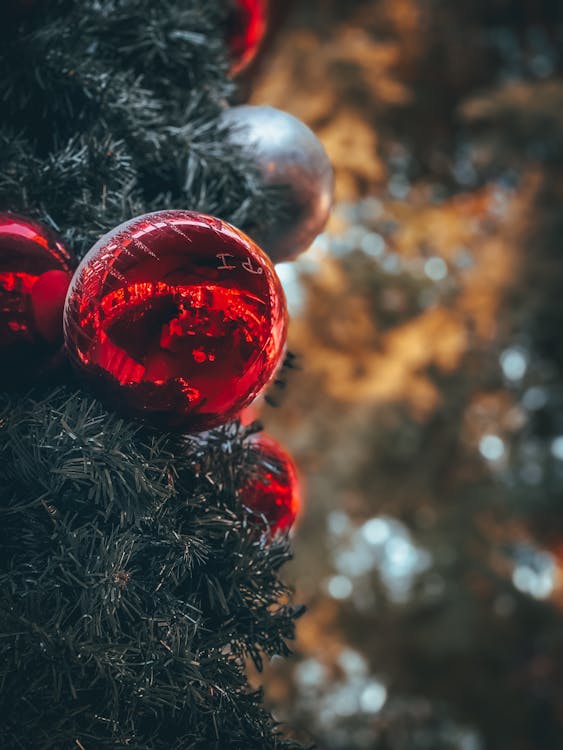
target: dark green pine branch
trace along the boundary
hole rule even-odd
[[[98,402],[60,388],[36,401],[29,397],[6,402],[0,420],[2,502],[0,512],[0,684],[2,688],[0,739],[2,748],[32,747],[62,750],[75,734],[86,748],[144,748],[233,747],[295,747],[275,739],[257,693],[248,692],[243,663],[249,656],[261,667],[262,655],[288,654],[286,639],[293,637],[295,610],[284,602],[288,594],[277,574],[290,555],[286,540],[267,541],[246,518],[236,492],[251,469],[244,440],[248,432],[234,423],[198,440],[175,436],[165,436],[108,414]]]
[[[37,0],[37,9],[16,28],[3,28],[0,63],[0,145],[0,210],[14,210],[48,220],[58,227],[80,257],[103,233],[136,214],[164,208],[183,208],[215,214],[247,231],[277,218],[283,210],[278,192],[265,190],[255,167],[244,160],[239,149],[226,143],[226,132],[216,118],[235,90],[227,78],[223,29],[224,6],[221,0],[152,1],[148,0],[94,0],[70,2]]]
[[[32,394],[0,394],[0,747],[4,750],[292,750],[299,745],[282,739],[259,694],[250,689],[243,667],[250,657],[259,668],[265,655],[287,654],[297,615],[278,573],[291,554],[286,539],[262,536],[246,517],[236,491],[255,459],[245,446],[246,431],[235,423],[197,438],[163,434],[115,416],[62,372],[60,388],[39,384]],[[147,211],[174,207],[206,211],[248,229],[282,210],[277,194],[265,190],[255,169],[229,143],[217,117],[235,90],[227,78],[222,22],[226,10],[220,0],[37,0],[33,13],[0,32],[0,208],[36,217],[58,228],[79,257],[103,234],[122,221]]]

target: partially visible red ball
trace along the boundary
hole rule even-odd
[[[75,261],[54,231],[39,223],[11,213],[2,213],[0,217],[0,354],[3,366],[0,372],[0,386],[5,388],[17,384],[26,384],[36,378],[56,357],[61,348],[63,337],[62,319],[65,299]]]
[[[246,235],[219,219],[188,211],[161,211],[136,218],[107,233],[86,255],[73,278],[65,309],[64,325],[67,350],[75,366],[85,375],[94,390],[108,403],[129,416],[147,418],[162,427],[193,432],[207,430],[237,416],[268,383],[282,359],[287,329],[287,314],[283,290],[270,260]]]
[[[268,22],[268,0],[229,0],[230,8],[227,23],[227,42],[229,49],[231,61],[231,75],[237,75],[250,65],[257,55],[266,34]]]
[[[296,522],[301,506],[301,493],[298,472],[294,461],[281,445],[271,437],[264,434],[260,434],[250,439],[251,456],[255,459],[255,464],[240,489],[239,496],[242,503],[252,514],[258,522],[265,523],[272,536],[277,532],[288,532]]]

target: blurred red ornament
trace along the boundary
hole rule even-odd
[[[9,213],[2,213],[0,217],[0,350],[3,366],[0,376],[0,386],[6,387],[18,383],[28,383],[52,362],[61,348],[63,337],[62,323],[64,303],[75,262],[56,234],[49,228],[29,219]]]
[[[230,53],[232,75],[237,75],[250,65],[256,57],[267,31],[268,21],[268,0],[229,0],[231,8],[227,20],[227,41]]]
[[[64,326],[67,349],[74,364],[89,380],[93,388],[117,408],[134,417],[146,417],[166,428],[205,430],[229,420],[250,404],[273,375],[283,355],[287,326],[287,314],[283,290],[270,260],[246,235],[219,219],[188,211],[162,211],[135,218],[103,236],[83,260],[72,281],[65,310]]]
[[[301,495],[297,468],[292,458],[279,443],[269,436],[260,434],[249,439],[252,453],[256,455],[257,463],[252,473],[245,481],[239,493],[241,501],[252,514],[266,523],[272,535],[279,531],[284,532],[289,531],[297,519],[301,506]]]

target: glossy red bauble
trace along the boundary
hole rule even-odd
[[[301,505],[301,496],[298,473],[293,459],[277,441],[266,435],[260,434],[250,439],[251,461],[254,465],[239,492],[240,501],[249,510],[256,521],[265,524],[272,535],[279,531],[288,532],[296,521]]]
[[[17,384],[27,384],[41,375],[42,371],[52,363],[61,348],[63,338],[62,321],[65,297],[76,263],[55,232],[47,227],[24,217],[4,212],[0,217],[0,354],[3,365],[0,375],[0,387],[10,387]]]
[[[231,74],[236,75],[248,67],[255,58],[265,37],[268,23],[268,0],[228,0],[230,7],[227,23],[227,42],[229,49],[231,61]]]
[[[283,353],[287,326],[286,300],[271,261],[246,235],[219,219],[188,211],[161,211],[133,219],[105,235],[84,258],[75,275],[67,298],[64,321],[66,345],[72,361],[105,400],[131,417],[146,417],[163,427],[193,431],[210,429],[234,417],[255,398],[276,371]]]

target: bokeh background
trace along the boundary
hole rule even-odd
[[[295,537],[295,561],[286,573],[309,612],[299,623],[294,661],[274,663],[257,679],[278,719],[321,750],[555,750],[563,747],[563,215],[563,3],[556,0],[297,0],[250,84],[251,102],[279,106],[307,122],[322,139],[336,167],[336,208],[329,228],[297,263],[279,265],[293,315],[289,346],[300,357],[301,369],[290,376],[279,409],[264,407],[263,422],[295,454],[306,484],[306,504]]]

